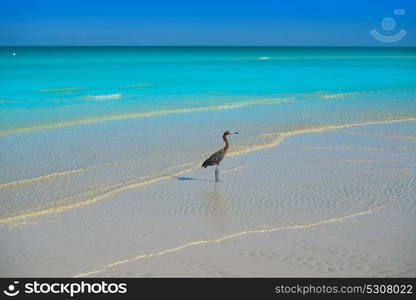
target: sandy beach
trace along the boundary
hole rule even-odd
[[[317,277],[416,276],[416,217],[416,186],[415,181],[416,155],[416,126],[414,118],[307,128],[264,133],[257,137],[255,143],[242,137],[232,139],[232,151],[220,167],[220,183],[214,183],[214,168],[202,169],[199,165],[210,151],[189,154],[190,159],[182,158],[181,164],[171,166],[161,158],[159,171],[152,173],[138,161],[98,164],[88,168],[78,167],[68,168],[55,172],[47,172],[48,166],[29,177],[2,183],[0,187],[2,198],[39,199],[39,203],[16,202],[20,213],[4,213],[0,221],[1,250],[0,263],[0,276],[141,277],[266,277]],[[42,133],[30,135],[32,147],[41,147]],[[11,148],[26,140],[23,136],[7,138]],[[155,160],[147,163],[155,167]]]

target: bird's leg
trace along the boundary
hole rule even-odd
[[[218,182],[219,182],[219,174],[218,165],[215,169],[215,181]]]

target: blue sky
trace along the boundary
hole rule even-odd
[[[416,1],[412,0],[347,0],[328,1],[320,0],[258,0],[254,1],[216,0],[171,1],[165,0],[116,0],[59,0],[0,0],[0,46],[13,45],[227,45],[234,46],[238,45],[315,46],[416,46]],[[393,44],[382,43],[372,37],[368,31],[375,29],[386,36],[393,35],[403,29],[408,32],[403,39]],[[395,28],[388,31],[381,26],[381,21],[388,16],[395,20]],[[405,15],[394,15],[394,9],[406,9]]]

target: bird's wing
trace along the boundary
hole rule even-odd
[[[208,159],[204,161],[203,166],[210,166],[214,165],[219,164],[224,157],[225,155],[224,149],[220,149],[209,157]]]
[[[225,154],[224,149],[221,149],[219,150],[213,154],[212,154],[210,158],[214,160],[219,162],[220,161],[224,158]]]

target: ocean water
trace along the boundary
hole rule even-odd
[[[274,103],[262,100],[296,97],[294,102],[286,108],[313,114],[317,121],[326,121],[332,114],[346,114],[364,110],[369,114],[414,114],[414,102],[416,74],[416,48],[303,48],[163,47],[19,47],[15,48],[1,48],[0,55],[1,80],[0,99],[1,111],[0,132],[2,136],[16,133],[112,120],[169,114],[189,109],[182,114],[213,110],[237,109],[248,106],[267,105],[274,111]],[[291,121],[302,121],[297,114]],[[248,119],[260,117],[245,114]],[[271,121],[279,121],[274,116]]]
[[[0,52],[0,153],[1,215],[3,220],[35,211],[46,211],[63,203],[83,203],[93,195],[99,195],[122,186],[140,184],[144,178],[161,178],[171,171],[197,164],[222,145],[221,135],[224,130],[238,130],[241,134],[232,138],[232,150],[252,149],[271,142],[267,134],[319,127],[364,122],[378,122],[416,117],[416,48],[334,48],[212,47],[1,47]]]

